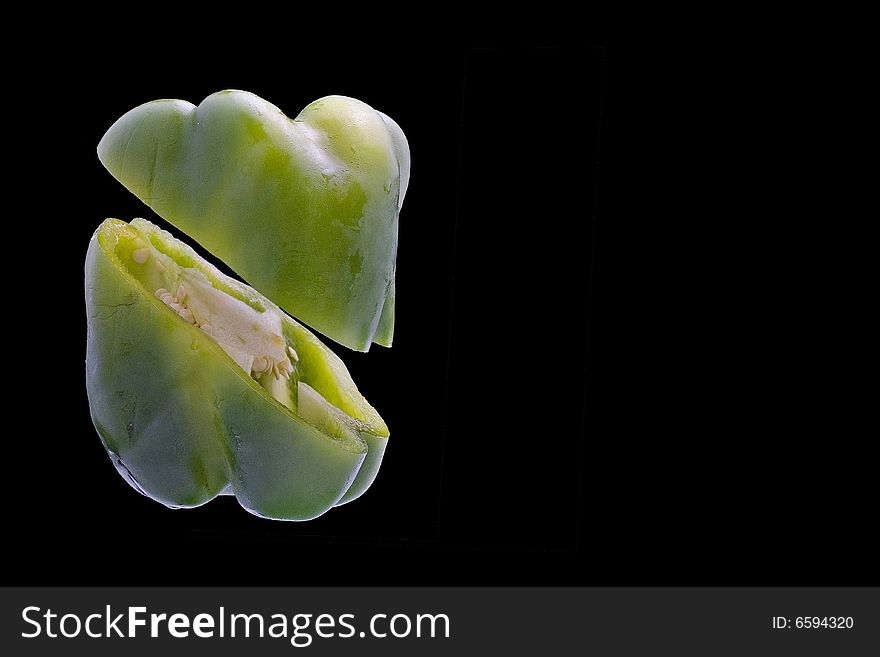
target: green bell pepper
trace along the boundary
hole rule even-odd
[[[196,507],[227,491],[233,493],[244,508],[261,517],[290,520],[309,520],[362,494],[372,482],[381,463],[389,433],[384,421],[359,393],[343,363],[309,331],[252,288],[224,275],[187,246],[142,218],[128,223],[109,218],[98,228],[89,245],[85,267],[87,322],[87,389],[93,422],[117,469],[136,490],[170,507]]]
[[[98,157],[111,174],[157,213],[189,235],[283,309],[335,341],[355,350],[367,351],[373,341],[389,347],[393,338],[398,215],[408,184],[410,168],[409,146],[403,132],[393,120],[357,99],[331,95],[309,104],[293,121],[267,101],[244,91],[223,91],[208,96],[199,106],[180,100],[159,100],[136,107],[117,120],[99,142]]]

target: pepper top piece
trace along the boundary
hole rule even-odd
[[[339,343],[356,350],[367,351],[372,341],[390,347],[394,320],[394,281],[399,211],[408,182],[410,165],[408,142],[399,126],[387,116],[352,98],[331,95],[311,103],[292,121],[273,105],[249,92],[231,90],[213,94],[197,106],[183,100],[158,100],[136,107],[117,120],[100,141],[97,156],[110,173],[158,214],[192,237],[283,309]]]

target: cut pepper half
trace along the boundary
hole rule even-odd
[[[333,95],[312,102],[291,121],[279,108],[253,94],[232,90],[212,94],[197,106],[182,100],[157,100],[132,109],[113,123],[98,145],[98,158],[113,176],[162,217],[191,236],[279,306],[327,337],[355,350],[367,351],[373,342],[389,347],[393,338],[398,216],[409,181],[410,153],[406,137],[396,122],[357,99]]]
[[[225,492],[234,494],[245,509],[264,518],[306,521],[361,495],[373,481],[383,458],[389,432],[383,420],[359,393],[343,363],[309,331],[252,288],[222,274],[184,244],[142,218],[130,223],[108,218],[90,241],[86,262],[87,350],[87,388],[93,422],[118,471],[136,490],[170,507],[196,507]]]

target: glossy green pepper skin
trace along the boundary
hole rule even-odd
[[[145,220],[136,219],[130,224],[110,218],[99,227],[89,245],[85,270],[88,331],[86,364],[88,401],[95,426],[118,471],[140,492],[170,507],[198,507],[229,488],[246,510],[263,517],[288,520],[308,520],[363,493],[375,477],[387,443],[388,429],[378,414],[359,393],[343,363],[310,332],[253,289],[222,274],[185,245]],[[279,353],[290,353],[288,378],[263,375],[262,384],[241,366],[243,357],[222,344],[217,322],[224,321],[225,308],[241,309],[248,323],[268,322],[279,331],[255,333],[260,339],[268,335],[278,342]],[[168,286],[178,286],[180,298],[198,297],[219,308],[212,317],[215,327],[193,323],[200,307],[191,299],[186,309],[161,292]]]
[[[161,216],[185,232],[286,311],[332,339],[352,349],[366,352],[373,341],[389,347],[394,333],[394,284],[399,212],[409,180],[410,158],[406,136],[394,121],[359,100],[333,95],[309,104],[293,121],[268,102],[246,91],[224,91],[210,95],[199,106],[180,100],[157,100],[132,109],[113,124],[98,145],[98,157],[111,174]]]

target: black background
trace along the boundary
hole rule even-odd
[[[28,199],[26,219],[13,227],[24,257],[9,268],[28,285],[17,295],[8,356],[24,382],[11,409],[25,418],[6,430],[7,510],[4,532],[15,568],[6,576],[21,584],[543,584],[798,583],[811,572],[810,583],[850,583],[869,562],[867,480],[827,445],[846,438],[776,413],[791,390],[777,376],[778,360],[754,358],[755,328],[766,318],[756,298],[740,291],[752,282],[745,250],[738,270],[718,277],[713,264],[753,227],[726,221],[733,202],[713,192],[718,178],[732,178],[743,191],[748,163],[738,158],[703,158],[706,141],[724,147],[729,125],[706,117],[729,99],[704,96],[700,78],[682,77],[693,61],[670,52],[578,47],[435,47],[404,51],[366,47],[320,51],[294,45],[243,52],[207,45],[182,66],[179,53],[128,48],[124,60],[84,54],[71,45],[32,74],[24,103],[11,107],[25,136],[12,194]],[[90,423],[84,385],[83,261],[88,239],[103,218],[145,216],[170,229],[103,170],[95,155],[96,142],[118,116],[141,102],[168,96],[196,102],[223,87],[251,90],[294,116],[307,102],[332,92],[357,97],[396,118],[410,139],[412,180],[401,216],[395,344],[389,351],[375,346],[366,356],[331,345],[393,431],[386,459],[374,486],[364,497],[308,523],[276,523],[250,516],[226,497],[195,510],[173,511],[138,495],[116,474]]]

